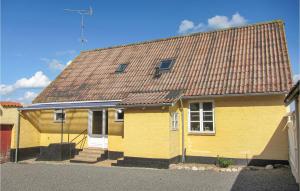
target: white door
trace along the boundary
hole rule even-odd
[[[107,116],[107,110],[105,109],[101,109],[97,110],[89,110],[88,119],[88,146],[91,147],[104,148],[104,149],[108,148],[108,139],[107,135],[108,131]]]

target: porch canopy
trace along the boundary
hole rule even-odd
[[[109,108],[116,107],[120,101],[116,100],[109,100],[105,101],[85,101],[63,102],[40,103],[31,104],[22,108],[18,108],[19,112],[18,117],[18,123],[16,136],[16,141],[15,162],[19,161],[18,160],[18,155],[20,135],[20,114],[22,111],[26,111],[49,110],[63,110],[62,111],[69,109],[82,109],[105,108]],[[75,145],[76,144],[72,143],[74,139],[70,141],[69,134],[69,128],[68,131],[68,142],[63,143],[64,126],[64,122],[65,121],[61,120],[61,143],[56,143],[50,144],[47,148],[43,148],[40,152],[40,156],[43,156],[41,160],[63,160],[68,159],[72,157],[74,153],[72,150],[75,150]]]
[[[111,100],[113,101],[87,101],[67,102],[62,102],[42,103],[38,103],[29,105],[22,108],[19,108],[20,111],[37,110],[59,109],[84,109],[95,108],[99,108],[116,107],[117,105],[120,101],[116,100]]]

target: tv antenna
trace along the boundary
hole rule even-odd
[[[64,11],[69,12],[73,12],[77,13],[81,15],[81,20],[80,29],[81,27],[80,39],[81,45],[82,45],[87,42],[87,40],[84,36],[84,15],[92,16],[93,12],[92,7],[89,7],[89,9],[75,10],[77,9],[64,9]]]

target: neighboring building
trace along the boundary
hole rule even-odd
[[[300,159],[300,154],[299,150],[300,146],[300,130],[299,126],[300,112],[299,114],[300,108],[300,102],[299,104],[300,98],[300,81],[298,81],[292,88],[284,100],[286,105],[294,105],[292,106],[295,110],[292,114],[293,122],[291,127],[288,128],[293,128],[291,131],[291,135],[289,135],[289,143],[294,145],[289,145],[290,149],[290,162],[292,159],[292,163],[296,163],[291,165],[292,170],[293,174],[294,175],[297,182],[299,183],[300,179]]]
[[[264,23],[175,37],[81,52],[65,70],[33,101],[33,105],[23,108],[20,129],[20,150],[47,146],[51,143],[68,142],[75,142],[78,149],[89,147],[106,149],[110,159],[124,156],[124,160],[119,160],[117,165],[125,165],[167,167],[169,163],[178,162],[182,160],[189,162],[215,163],[218,157],[232,158],[237,163],[257,165],[264,165],[270,163],[288,163],[288,147],[287,132],[283,127],[282,120],[286,113],[284,98],[292,84],[291,73],[283,22],[278,20]],[[84,161],[84,157],[76,159]]]
[[[0,159],[1,163],[6,161],[9,160],[11,146],[15,147],[14,146],[15,128],[17,124],[18,108],[22,107],[23,106],[19,103],[15,102],[10,102],[6,101],[4,102],[0,101],[0,138],[1,136]]]

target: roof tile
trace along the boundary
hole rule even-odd
[[[137,94],[132,92],[167,92],[171,90],[184,90],[184,96],[203,96],[233,94],[272,93],[280,93],[287,92],[292,85],[291,70],[288,55],[283,21],[272,21],[270,22],[209,32],[201,33],[127,45],[105,48],[82,52],[33,102],[79,101],[90,100],[122,100],[129,96],[151,96],[157,97],[157,94],[141,93]],[[175,59],[175,63],[171,70],[162,74],[159,78],[154,78],[155,67],[159,64],[160,60],[170,58]],[[115,73],[116,68],[123,63],[129,63],[126,72],[119,74]]]

